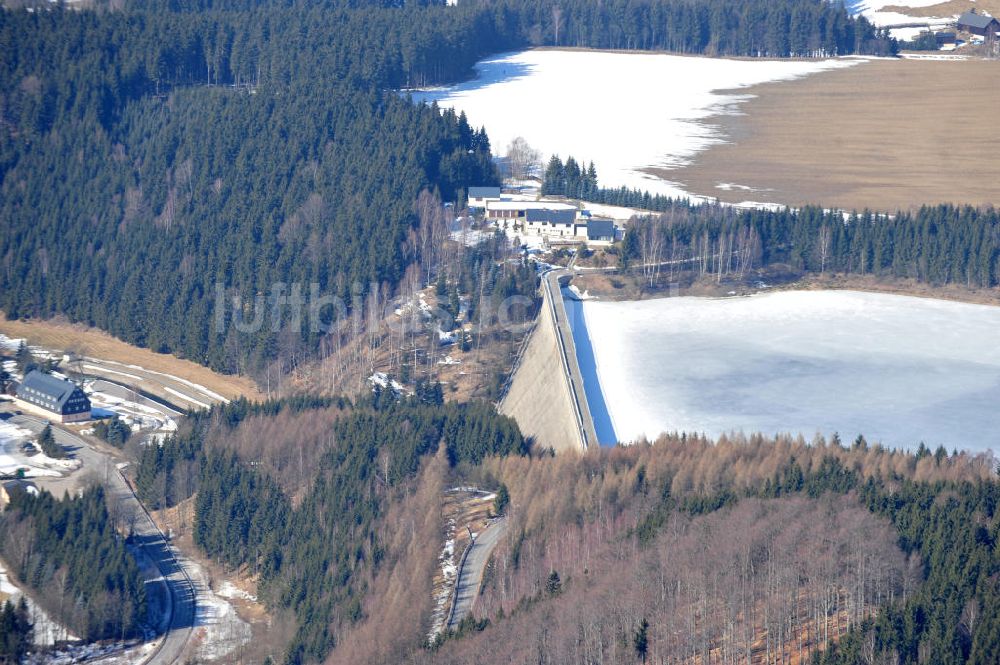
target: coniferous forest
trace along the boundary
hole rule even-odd
[[[0,608],[0,663],[16,663],[25,655],[30,647],[33,634],[26,601],[22,598],[16,605],[9,600],[5,601]]]
[[[441,404],[439,399],[398,398],[389,393],[378,393],[355,404],[342,400],[302,398],[258,404],[239,401],[193,418],[189,430],[159,447],[145,447],[138,464],[137,486],[144,503],[158,508],[171,506],[196,492],[194,542],[205,553],[231,570],[243,568],[257,574],[259,594],[273,610],[291,610],[298,619],[298,629],[287,649],[287,663],[320,662],[336,643],[335,634],[364,618],[362,603],[385,552],[379,524],[392,498],[410,483],[425,459],[440,451],[448,465],[479,462],[487,456],[527,454],[527,445],[513,421],[497,414],[490,403]],[[296,507],[266,464],[258,464],[225,444],[245,420],[250,427],[258,426],[255,418],[272,418],[285,414],[303,430],[316,466],[296,484],[305,495]],[[276,455],[288,454],[277,439],[266,445]],[[331,409],[336,417],[331,423],[325,419]]]
[[[640,264],[684,260],[704,274],[745,277],[754,268],[784,265],[796,271],[825,272],[913,279],[933,285],[953,284],[970,287],[987,288],[1000,285],[1000,215],[996,210],[954,206],[923,207],[915,212],[902,212],[891,215],[868,212],[847,214],[811,206],[796,210],[743,210],[711,205],[693,207],[680,201],[673,211],[636,220],[622,247],[623,261]]]
[[[486,402],[446,403],[440,386],[421,379],[413,397],[378,388],[358,399],[302,396],[256,404],[241,400],[190,415],[162,445],[139,445],[134,487],[149,509],[194,507],[193,545],[222,568],[254,580],[269,618],[292,619],[287,642],[269,645],[278,662],[427,663],[520,662],[507,650],[528,649],[524,662],[667,662],[681,652],[697,658],[752,651],[758,597],[762,624],[783,650],[797,640],[796,628],[836,620],[835,644],[815,629],[795,653],[816,663],[895,662],[996,663],[1000,634],[1000,524],[995,470],[977,458],[922,449],[915,455],[834,442],[663,437],[655,444],[555,458],[526,441],[515,423]],[[427,237],[447,237],[442,201],[461,205],[467,186],[499,184],[488,135],[461,115],[413,104],[400,90],[461,80],[486,55],[533,46],[663,50],[720,56],[795,57],[897,53],[895,40],[826,0],[460,0],[457,6],[396,0],[114,0],[83,10],[0,10],[0,307],[9,318],[66,316],[108,331],[121,339],[231,372],[254,372],[289,344],[270,326],[248,333],[215,324],[217,293],[251,303],[278,283],[298,283],[358,306],[372,293],[393,293],[405,282],[437,283],[437,294],[456,317],[473,290],[492,299],[535,291],[537,275],[495,238],[449,266]],[[618,253],[624,265],[641,264],[653,283],[663,265],[682,260],[720,278],[761,267],[913,278],[930,284],[1000,285],[1000,216],[994,211],[948,205],[892,215],[803,209],[745,211],[599,187],[596,166],[553,157],[546,170],[544,192],[661,212],[635,221]],[[69,498],[19,496],[0,517],[0,554],[47,611],[84,640],[137,636],[147,606],[138,568],[108,514],[102,489]],[[459,634],[426,640],[430,584],[440,547],[440,499],[453,480],[500,488],[510,529],[488,569],[482,611]],[[0,660],[23,653],[30,630],[22,608],[0,607]],[[838,528],[781,553],[784,520],[812,537],[823,519]],[[697,544],[699,556],[658,567],[653,553]],[[115,420],[96,428],[99,437],[124,446],[125,426]],[[847,537],[854,524],[875,535],[859,554]],[[294,348],[317,349],[318,331],[295,330]],[[746,583],[745,598],[713,585],[716,578]],[[826,544],[850,558],[850,565],[822,557]],[[782,577],[794,555],[816,559]],[[622,588],[620,571],[631,566],[638,583]],[[760,528],[753,538],[737,532],[742,519]],[[697,540],[721,523],[725,538]],[[666,584],[683,563],[689,577]],[[721,577],[705,561],[728,564]]]
[[[26,492],[16,493],[6,510],[0,513],[0,554],[47,612],[76,635],[85,640],[119,639],[143,634],[139,625],[147,620],[144,582],[133,556],[127,549],[123,536],[116,529],[108,513],[104,491],[101,487],[92,487],[76,497],[59,500],[44,491],[36,497]]]
[[[862,19],[849,19],[843,8],[818,0],[579,2],[541,3],[514,0],[470,2],[446,9],[438,3],[328,2],[302,7],[283,2],[136,2],[119,11],[10,10],[0,13],[0,212],[8,227],[0,237],[0,307],[8,317],[46,317],[59,314],[106,330],[131,343],[177,354],[224,371],[253,371],[275,354],[280,340],[269,327],[250,336],[213,326],[216,291],[248,301],[278,283],[317,284],[320,293],[351,300],[379,286],[395,288],[409,266],[430,261],[417,237],[419,218],[413,206],[420,190],[432,190],[446,201],[459,199],[464,186],[498,183],[486,133],[453,114],[411,104],[394,89],[456,80],[469,75],[473,64],[487,54],[537,44],[642,49],[753,56],[776,56],[891,51],[893,46]],[[306,348],[316,346],[316,333],[302,331]]]
[[[1000,284],[1000,212],[990,208],[947,205],[922,207],[913,212],[884,213],[865,211],[846,214],[816,206],[779,210],[758,209],[746,210],[715,204],[699,204],[633,190],[600,188],[596,165],[553,156],[545,166],[542,193],[659,212],[633,219],[623,243],[621,258],[625,265],[689,261],[705,273],[745,276],[749,270],[783,264],[797,271],[907,278],[934,285],[956,284],[971,287],[989,288]]]

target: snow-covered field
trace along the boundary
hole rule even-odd
[[[766,82],[793,79],[824,70],[852,66],[859,60],[792,61],[744,60],[677,56],[663,54],[546,50],[531,50],[493,57],[477,64],[475,80],[454,86],[415,93],[413,99],[465,111],[472,126],[486,126],[495,151],[503,153],[511,139],[521,135],[547,159],[552,154],[596,162],[601,185],[615,187],[624,185],[667,195],[686,195],[677,184],[653,177],[640,170],[650,167],[673,168],[687,163],[697,153],[722,140],[719,129],[704,119],[721,112],[734,113],[749,96],[732,90]]]
[[[733,430],[831,435],[837,431],[846,442],[862,432],[870,442],[882,441],[886,446],[914,448],[920,443],[977,451],[1000,449],[1000,308],[902,296],[844,291],[797,291],[728,299],[672,298],[634,302],[583,302],[582,309],[595,361],[583,373],[595,369],[615,433],[622,442],[667,431],[703,432],[712,436]]]

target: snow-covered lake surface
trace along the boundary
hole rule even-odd
[[[903,296],[845,291],[794,291],[727,299],[682,297],[633,302],[588,302],[572,305],[570,316],[581,310],[573,327],[588,394],[601,441],[629,441],[667,431],[703,432],[711,436],[731,431],[833,435],[837,431],[846,442],[862,432],[870,442],[913,449],[920,443],[977,451],[1000,449],[1000,308]]]
[[[736,60],[658,54],[552,50],[530,50],[493,57],[477,63],[475,80],[453,86],[414,93],[414,99],[465,112],[473,127],[486,126],[495,153],[503,154],[512,139],[521,135],[547,159],[554,154],[595,162],[602,186],[625,186],[673,196],[688,195],[675,183],[650,176],[641,170],[650,167],[674,168],[688,163],[694,155],[723,140],[718,126],[704,120],[721,112],[734,113],[749,96],[731,91],[769,81],[794,79],[824,70],[855,65],[859,60],[792,61]]]

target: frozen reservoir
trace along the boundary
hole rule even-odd
[[[654,177],[644,170],[649,168],[672,169],[687,163],[699,152],[726,139],[710,120],[713,115],[738,112],[739,105],[751,97],[738,90],[764,82],[795,80],[822,71],[856,65],[859,60],[777,60],[692,57],[654,53],[626,53],[549,49],[524,51],[492,57],[476,64],[476,78],[462,84],[412,93],[414,99],[466,112],[470,125],[487,128],[494,154],[504,154],[510,141],[520,135],[542,153],[543,164],[552,154],[595,162],[601,186],[637,188],[670,196],[687,196],[676,183]]]
[[[830,435],[837,431],[846,443],[858,434],[891,447],[914,448],[920,443],[975,451],[1000,450],[1000,308],[905,296],[845,291],[789,291],[740,298],[712,299],[688,297],[640,301],[568,303],[587,391],[602,443],[651,438],[664,431],[702,432],[711,436],[733,431]]]

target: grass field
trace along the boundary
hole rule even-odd
[[[691,165],[679,169],[653,173],[684,184],[687,190],[735,203],[750,201],[797,205],[814,203],[851,210],[866,208],[891,211],[945,202],[1000,205],[1000,115],[1000,63],[985,60],[949,61],[873,60],[851,68],[822,72],[797,81],[765,84],[747,90],[757,96],[741,107],[742,115],[715,117],[708,122],[720,124],[729,141],[701,153]]]
[[[71,351],[75,353],[101,359],[137,365],[145,369],[170,374],[201,385],[229,398],[244,396],[254,399],[264,399],[250,378],[223,375],[190,361],[140,348],[128,344],[94,328],[52,320],[10,321],[0,316],[0,333],[13,338],[26,338],[32,344],[55,350]]]

